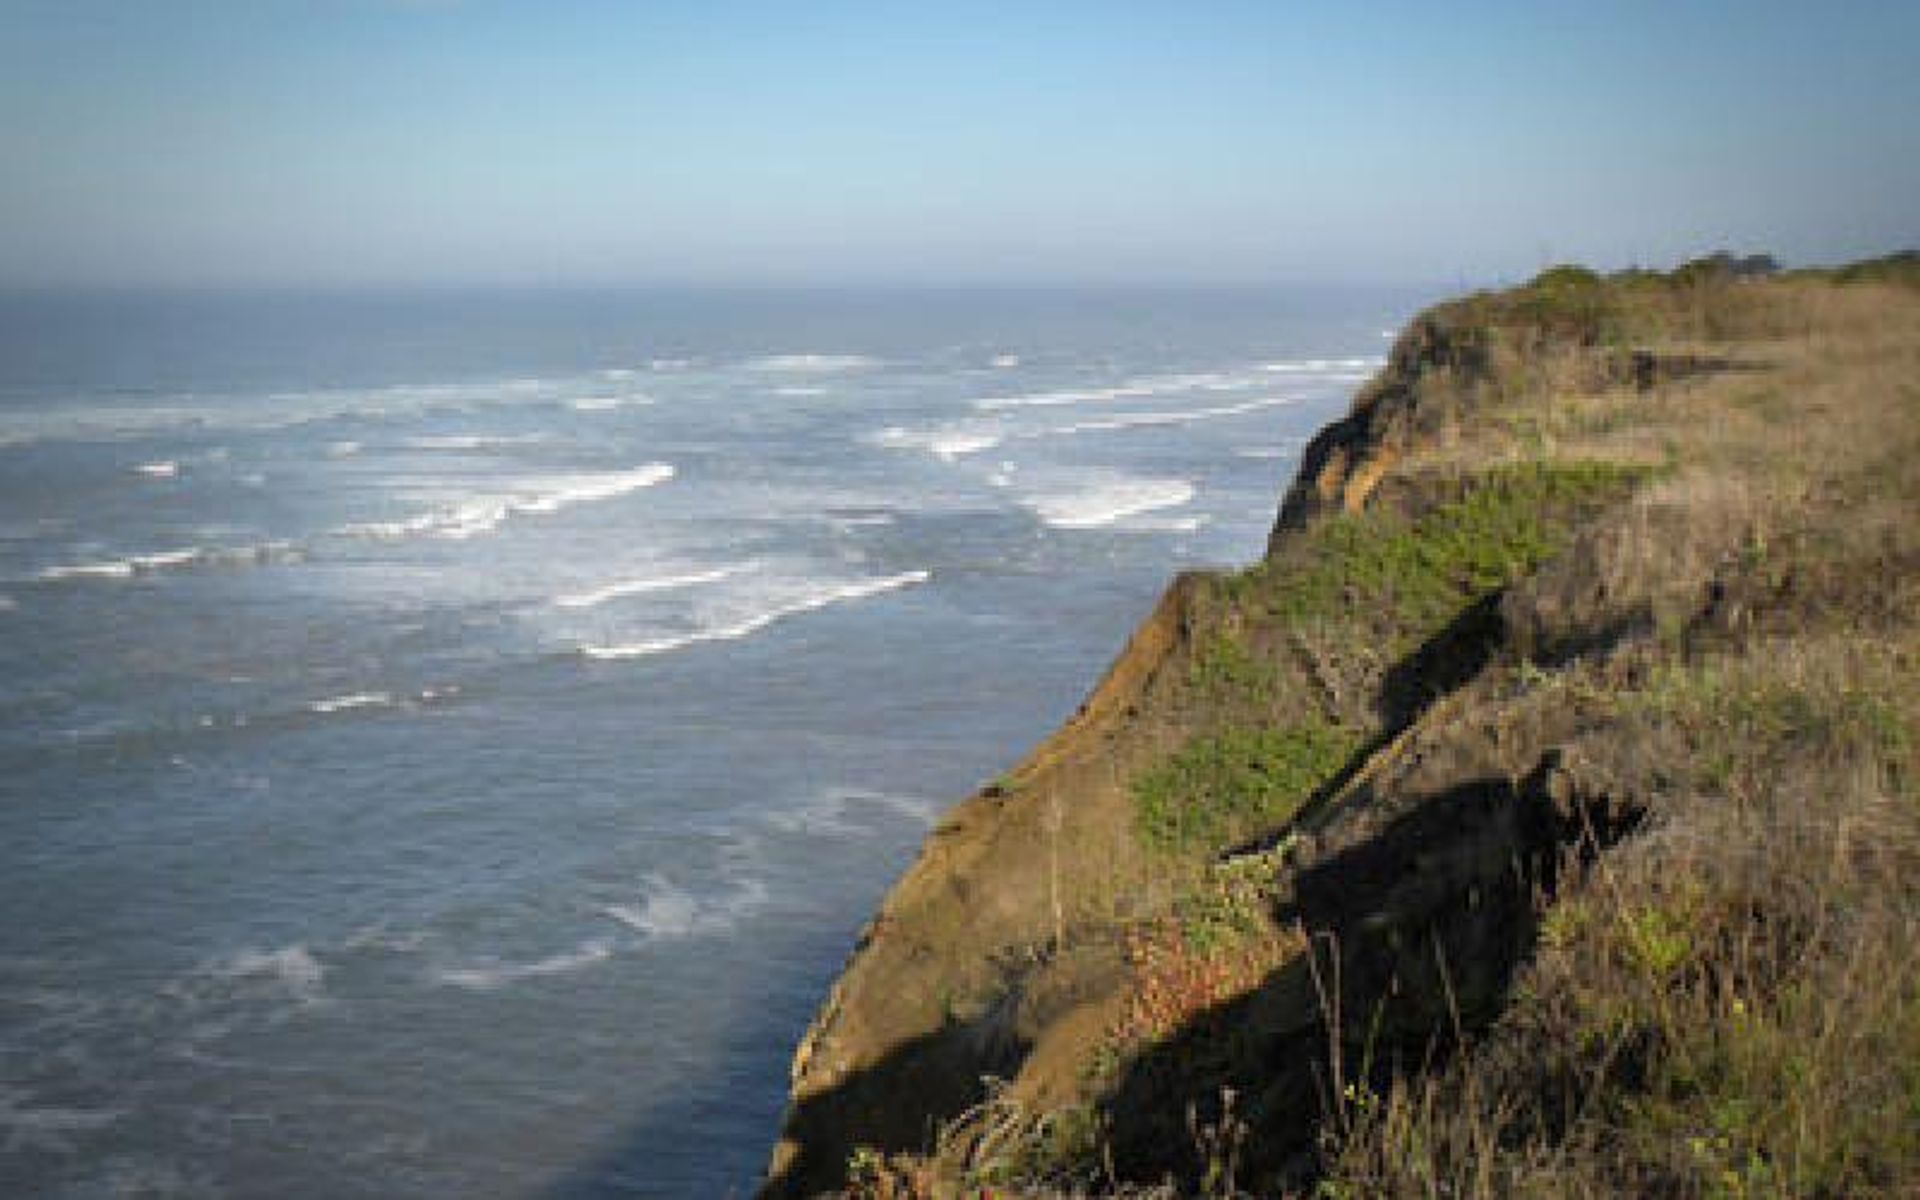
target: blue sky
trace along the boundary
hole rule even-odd
[[[484,0],[0,0],[0,284],[516,284],[1203,281],[1480,281],[1526,275],[1547,260],[1660,263],[1721,246],[1824,262],[1920,244],[1920,3],[1585,3],[983,2]]]

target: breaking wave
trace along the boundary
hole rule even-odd
[[[544,441],[545,437],[539,434],[497,435],[476,434],[472,435],[429,435],[409,437],[401,443],[407,448],[416,450],[461,452],[509,448],[534,444]]]
[[[915,430],[893,425],[866,438],[872,444],[891,449],[920,450],[947,461],[996,447],[1005,439],[1005,432],[997,428],[957,425],[924,430]]]
[[[677,634],[624,643],[580,646],[577,652],[586,657],[599,660],[618,660],[651,656],[706,642],[735,640],[750,636],[781,620],[841,603],[862,599],[926,582],[932,577],[929,571],[917,570],[886,577],[824,587],[741,618]]]
[[[767,815],[767,824],[785,833],[836,838],[854,837],[866,832],[867,826],[858,819],[861,810],[883,812],[922,826],[931,825],[938,815],[938,806],[928,799],[866,790],[837,788],[824,791],[804,803]]]
[[[1060,390],[976,399],[971,403],[979,411],[1000,411],[1023,408],[1064,406],[1196,391],[1232,391],[1248,389],[1259,385],[1259,379],[1218,372],[1199,373],[1145,377],[1106,387]]]
[[[1144,513],[1183,506],[1191,502],[1195,494],[1193,485],[1183,480],[1165,479],[1125,479],[1106,482],[1072,492],[1042,494],[1026,498],[1022,502],[1048,526],[1061,529],[1078,530],[1109,526]]]
[[[729,933],[737,927],[741,920],[766,903],[767,887],[758,879],[741,880],[729,894],[717,897],[701,897],[676,884],[660,873],[647,875],[641,900],[635,905],[607,905],[602,910],[606,916],[654,941]]]
[[[1336,359],[1317,358],[1313,359],[1280,361],[1262,364],[1261,370],[1271,373],[1296,374],[1315,374],[1377,369],[1385,364],[1385,359],[1377,356]]]
[[[752,564],[738,564],[704,571],[620,581],[587,591],[559,596],[552,601],[555,607],[575,609],[595,607],[610,601],[631,596],[688,588],[721,581],[750,569]]]
[[[81,580],[125,580],[167,572],[198,568],[255,566],[298,561],[304,553],[291,542],[275,541],[255,546],[239,547],[212,547],[196,546],[172,550],[129,555],[119,558],[52,566],[40,570],[34,578],[46,583]]]
[[[606,960],[612,956],[614,948],[610,939],[594,938],[582,942],[572,950],[540,959],[524,962],[493,960],[458,968],[442,968],[435,976],[443,983],[472,990],[488,991],[520,980],[571,973]]]
[[[532,482],[516,493],[475,498],[395,521],[355,523],[337,530],[340,535],[389,539],[418,535],[463,539],[491,532],[516,515],[550,515],[572,505],[610,499],[664,483],[675,477],[675,467],[665,463],[651,463],[631,470],[582,474]]]
[[[307,706],[309,711],[320,714],[328,714],[356,709],[391,706],[394,702],[393,695],[384,691],[371,691],[347,694],[311,702]]]
[[[1108,432],[1140,427],[1176,425],[1235,416],[1294,403],[1295,398],[1275,396],[1232,404],[1193,409],[1130,413],[1050,428],[1032,436],[1066,436],[1097,432]]]
[[[880,361],[870,356],[857,354],[835,354],[801,353],[764,356],[751,360],[747,365],[751,370],[771,372],[810,373],[834,373],[872,368],[880,365]]]

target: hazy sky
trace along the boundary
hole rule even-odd
[[[1838,259],[1920,244],[1920,2],[1441,3],[1018,0],[1010,3],[644,0],[0,0],[0,283],[510,283],[1196,280],[1483,280],[1527,274],[1549,259],[1658,263],[1721,246],[1806,262]]]

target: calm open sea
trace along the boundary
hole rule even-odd
[[[973,291],[78,295],[0,296],[0,1190],[12,1195],[219,1194],[290,1197],[712,1195],[749,1190],[775,1134],[790,1052],[863,921],[942,807],[1007,766],[1072,710],[1177,569],[1254,559],[1304,438],[1343,407],[1419,294],[1377,291]]]

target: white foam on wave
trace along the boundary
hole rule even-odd
[[[871,826],[859,820],[859,810],[884,812],[923,827],[930,826],[937,817],[938,809],[934,802],[925,798],[850,788],[833,788],[820,792],[799,805],[768,814],[766,821],[771,827],[786,833],[840,839],[860,836],[871,831]]]
[[[394,540],[417,534],[461,540],[489,532],[504,522],[511,513],[510,503],[489,498],[469,501],[425,512],[412,517],[389,521],[356,523],[341,527],[335,532],[344,537],[361,537],[382,540]]]
[[[398,694],[385,690],[371,690],[349,693],[308,702],[304,707],[311,713],[326,715],[360,710],[393,708],[410,710],[451,700],[461,694],[462,689],[458,683],[424,687],[408,694]],[[246,720],[242,718],[235,722],[244,726]]]
[[[377,920],[352,930],[340,944],[342,950],[348,952],[376,952],[394,954],[409,954],[421,950],[431,938],[426,929],[395,929],[384,920]]]
[[[137,473],[148,478],[161,479],[169,479],[177,477],[179,470],[179,462],[172,460],[161,460],[138,465],[135,469]]]
[[[804,398],[821,396],[827,394],[828,389],[819,386],[805,385],[786,385],[772,389],[775,395],[792,398]]]
[[[1255,460],[1278,460],[1297,457],[1301,443],[1295,439],[1280,445],[1243,448],[1235,452],[1237,457]]]
[[[1385,358],[1375,356],[1334,359],[1321,358],[1297,360],[1286,360],[1262,364],[1261,370],[1271,373],[1294,374],[1320,374],[1375,369],[1385,364]]]
[[[18,603],[13,597],[4,594],[0,594],[0,613],[15,612],[18,608]]]
[[[42,569],[34,578],[46,582],[85,580],[124,580],[176,570],[206,567],[231,567],[265,565],[298,560],[302,552],[292,542],[274,541],[254,546],[234,547],[193,547],[131,555],[116,559],[53,566]]]
[[[436,976],[440,982],[472,990],[490,991],[507,984],[527,979],[567,974],[609,959],[615,951],[612,942],[605,938],[592,938],[579,943],[574,949],[533,961],[515,962],[492,959],[473,965],[438,970]]]
[[[413,450],[460,452],[500,449],[536,444],[546,440],[542,434],[469,434],[465,435],[425,435],[406,438],[401,444]]]
[[[332,458],[342,458],[351,457],[359,454],[363,447],[361,442],[354,440],[342,440],[329,443],[326,449],[326,454]]]
[[[744,875],[723,866],[724,891],[696,894],[658,871],[643,877],[637,902],[601,905],[598,912],[638,938],[592,935],[568,950],[539,959],[518,962],[489,956],[457,967],[443,967],[434,973],[440,982],[473,990],[490,990],[529,979],[569,974],[605,961],[638,944],[726,934],[766,904],[769,895],[766,883],[755,875]]]
[[[970,402],[976,410],[989,412],[1025,408],[1057,407],[1083,403],[1108,401],[1146,394],[1123,385],[1104,388],[1060,390],[1029,394],[978,398]]]
[[[675,467],[665,463],[651,463],[631,470],[577,475],[550,483],[537,495],[515,505],[513,511],[537,514],[551,514],[571,505],[610,499],[667,482],[676,475]]]
[[[567,406],[574,411],[583,412],[601,412],[612,411],[628,405],[642,405],[651,403],[650,397],[638,396],[621,397],[617,396],[588,396],[574,398],[567,401]]]
[[[395,521],[355,523],[335,531],[342,536],[394,539],[416,534],[459,540],[491,532],[516,515],[550,515],[572,505],[610,499],[667,482],[676,476],[675,467],[665,463],[651,463],[630,470],[588,473],[529,482],[513,494],[478,497]]]
[[[1297,403],[1294,397],[1273,396],[1232,404],[1190,409],[1127,413],[1045,429],[1029,436],[1067,436],[1098,432],[1108,432],[1143,427],[1175,425],[1237,416],[1269,408]]]
[[[948,462],[998,447],[1009,439],[1030,440],[1160,426],[1169,426],[1233,417],[1298,402],[1291,396],[1270,396],[1228,404],[1192,408],[1120,413],[1072,423],[1011,432],[996,424],[965,420],[922,429],[891,426],[863,438],[871,444],[887,448],[923,451]],[[1033,405],[1077,403],[1087,399],[1110,399],[1123,389],[1104,389],[1099,392],[1053,393],[1046,397],[1019,398],[1022,403]],[[1187,390],[1202,388],[1196,377],[1185,377]],[[1012,399],[1000,401],[975,401],[976,407],[995,403],[1011,407]]]
[[[1061,529],[1079,530],[1110,526],[1140,514],[1187,505],[1194,498],[1195,490],[1191,482],[1175,479],[1141,479],[1130,478],[1105,481],[1076,491],[1045,493],[1024,498],[1021,502],[1049,526]]]
[[[755,371],[810,373],[834,373],[871,368],[880,365],[879,360],[870,356],[858,354],[836,354],[801,353],[764,356],[750,361],[748,367]]]
[[[599,373],[602,378],[613,381],[620,381],[633,378],[637,373],[633,368],[621,367],[603,369]]]
[[[610,601],[633,596],[694,587],[721,581],[750,569],[753,564],[737,564],[708,570],[620,581],[582,592],[558,596],[552,602],[555,607],[574,609],[595,607]]]
[[[1004,353],[993,356],[990,363],[994,368],[1007,369],[1020,366],[1021,360],[1018,354]]]
[[[485,385],[447,383],[402,383],[363,388],[328,388],[300,391],[283,391],[271,393],[266,397],[268,401],[281,404],[318,400],[371,400],[377,402],[376,407],[363,410],[352,409],[326,410],[330,415],[343,415],[357,411],[384,413],[394,404],[408,402],[432,403],[457,399],[485,389]]]
[[[630,378],[633,368],[616,368],[628,374],[593,372],[547,378],[402,383],[290,390],[212,394],[179,393],[130,402],[111,397],[81,398],[49,409],[0,413],[0,446],[38,443],[50,440],[121,441],[173,430],[267,432],[345,421],[414,416],[429,413],[478,411],[490,408],[552,402],[606,381]],[[689,366],[693,360],[661,360],[652,365],[657,371]],[[165,463],[150,463],[156,476]]]
[[[697,896],[658,872],[645,877],[642,899],[635,905],[604,905],[603,914],[650,940],[670,940],[732,932],[746,916],[763,906],[767,898],[766,885],[757,879],[740,880],[729,893],[717,896]]]
[[[1116,523],[1129,531],[1142,532],[1185,534],[1195,533],[1210,524],[1211,517],[1202,514],[1176,517],[1150,515],[1130,517]]]
[[[742,618],[679,634],[626,643],[580,646],[577,651],[587,658],[599,660],[619,660],[652,656],[707,642],[735,640],[750,636],[781,620],[838,604],[863,599],[926,582],[932,577],[930,571],[916,570],[889,576],[821,587]]]
[[[180,429],[266,432],[297,427],[320,421],[379,412],[381,407],[366,403],[381,391],[339,390],[203,398],[190,394],[160,397],[139,404],[84,400],[45,410],[0,415],[0,438],[9,444],[28,444],[54,440],[90,442],[118,441]],[[147,463],[158,471],[165,463]]]
[[[392,694],[383,690],[351,693],[311,702],[306,706],[309,711],[319,714],[328,714],[359,709],[390,706],[395,702]]]
[[[1199,391],[1235,391],[1258,386],[1259,381],[1254,378],[1215,372],[1140,377],[1107,387],[1057,390],[1019,395],[985,397],[972,401],[973,407],[981,411],[1001,411],[1010,409],[1055,407]]]
[[[920,430],[892,426],[870,435],[864,440],[884,448],[922,451],[946,461],[981,452],[998,446],[1006,437],[1005,431],[995,426],[962,423]]]
[[[128,560],[138,571],[157,571],[187,565],[197,561],[210,552],[204,548],[194,547],[135,556]]]
[[[35,577],[44,581],[58,581],[78,579],[131,579],[136,573],[135,559],[129,558],[101,562],[73,564],[43,568]]]
[[[326,970],[303,943],[297,942],[271,950],[245,950],[207,965],[203,972],[211,978],[227,981],[259,981],[281,990],[302,1003],[313,1003],[322,999]]]

